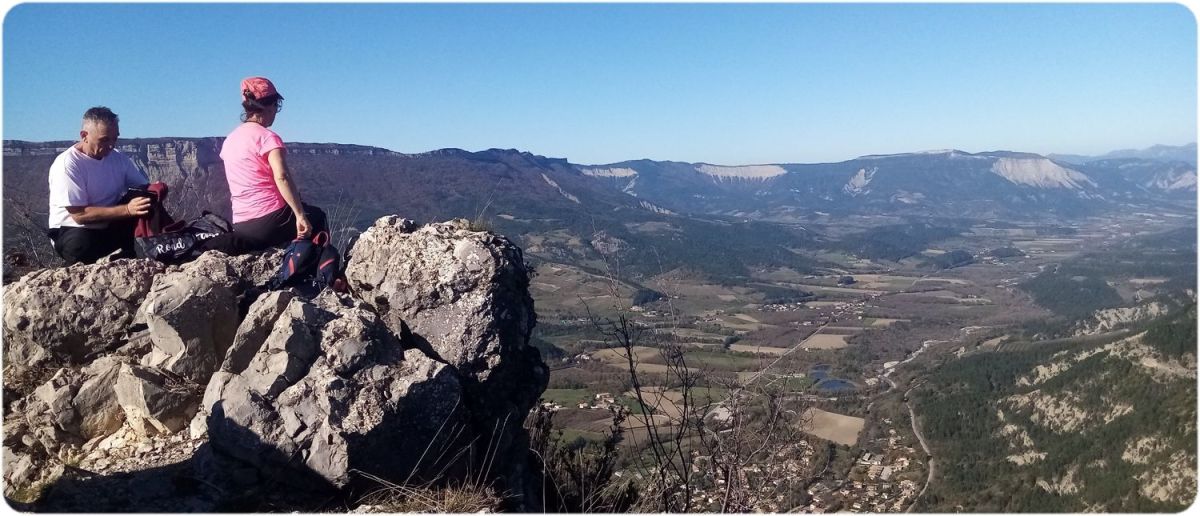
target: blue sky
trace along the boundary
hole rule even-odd
[[[3,138],[41,141],[75,139],[81,113],[92,105],[108,105],[122,117],[122,137],[223,136],[237,124],[240,79],[261,74],[273,79],[287,100],[275,128],[287,141],[354,143],[413,153],[448,147],[468,149],[515,148],[583,164],[649,159],[734,164],[841,161],[861,155],[947,148],[1097,154],[1117,149],[1196,141],[1196,21],[1187,7],[1169,4],[946,5],[862,4],[517,4],[257,4],[23,4],[9,9],[3,24]]]

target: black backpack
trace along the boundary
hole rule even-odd
[[[204,210],[200,217],[186,221],[178,221],[163,228],[161,233],[135,238],[138,254],[142,257],[154,259],[166,263],[177,263],[196,258],[205,251],[201,245],[204,241],[219,235],[232,232],[232,225],[219,215]]]
[[[268,289],[275,290],[294,287],[311,294],[316,294],[342,277],[342,258],[336,247],[331,244],[329,233],[322,231],[315,234],[312,238],[298,237],[286,249],[279,272],[268,284]]]

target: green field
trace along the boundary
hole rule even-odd
[[[569,443],[579,438],[589,441],[598,442],[604,440],[606,436],[600,433],[570,428],[564,428],[562,431],[562,441]]]
[[[552,401],[564,406],[573,407],[582,402],[591,402],[594,398],[594,393],[587,389],[546,389],[542,396],[545,401]]]

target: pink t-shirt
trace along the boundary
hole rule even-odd
[[[237,223],[261,217],[286,206],[286,202],[283,198],[275,182],[273,173],[267,159],[267,154],[272,150],[284,147],[282,140],[276,133],[257,123],[247,122],[239,126],[227,136],[221,148],[220,155],[224,163],[225,173],[231,195],[232,207],[232,222]]]

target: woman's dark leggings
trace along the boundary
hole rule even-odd
[[[233,232],[216,236],[203,242],[204,250],[218,250],[232,256],[286,244],[296,239],[296,219],[290,207],[284,207],[262,217],[233,224]],[[312,227],[309,233],[310,237],[318,232],[328,230],[327,218],[324,211],[314,206],[302,204],[304,211]]]

